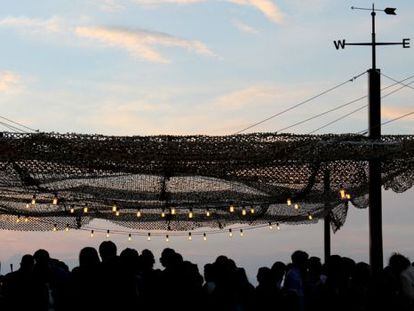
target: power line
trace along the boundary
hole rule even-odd
[[[252,124],[249,126],[242,129],[235,133],[233,134],[235,135],[239,134],[245,131],[264,123],[274,118],[294,109],[303,105],[309,102],[330,92],[346,84],[354,81],[358,78],[367,73],[365,71],[337,85],[322,92],[294,105],[283,110],[266,118],[262,120]]]
[[[23,124],[19,122],[11,120],[11,119],[5,117],[0,115],[0,119],[2,119],[11,123],[19,126],[26,129],[34,132],[38,132],[38,130],[34,129]],[[16,127],[12,126],[15,128],[18,128]]]
[[[414,87],[413,87],[408,84],[401,83],[405,81],[398,81],[398,80],[391,77],[383,73],[381,73],[381,75],[397,83],[405,86],[410,88],[414,90]]]
[[[13,132],[25,133],[24,131],[18,128],[13,126],[13,125],[8,124],[4,122],[1,122],[0,120],[0,125],[1,125],[9,130],[11,130]]]
[[[299,121],[276,131],[278,133],[305,123],[312,120],[327,114],[331,112],[335,111],[350,105],[368,97],[367,95],[360,97],[351,101],[320,113],[306,119]],[[389,93],[383,97],[381,98],[384,98],[392,94],[409,85],[402,83],[403,82],[410,79],[414,77],[414,75],[412,75],[400,81],[399,81],[381,89],[381,91],[385,90],[394,86],[398,84],[404,85],[400,88],[393,91]],[[344,118],[340,118],[335,121],[338,121]],[[325,126],[320,127],[323,128],[327,126]],[[335,123],[334,121],[333,123],[329,123],[331,124]],[[412,81],[410,84],[413,83]],[[346,115],[349,116],[350,114]],[[355,111],[356,112],[360,110]]]

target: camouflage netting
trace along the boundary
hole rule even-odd
[[[397,192],[402,192],[412,187],[414,178],[414,136],[383,136],[380,141],[371,141],[362,135],[298,135],[263,133],[227,136],[180,136],[116,137],[110,136],[48,133],[26,134],[5,132],[0,134],[0,228],[16,230],[51,230],[56,223],[57,229],[82,227],[94,219],[105,219],[129,229],[182,231],[205,227],[220,228],[237,223],[253,225],[265,223],[300,223],[315,221],[330,213],[334,231],[345,223],[349,200],[340,197],[340,189],[345,189],[353,205],[360,208],[367,207],[368,160],[380,159],[382,164],[382,182],[385,188],[390,188]],[[234,206],[234,212],[230,212],[230,206]],[[292,205],[286,204],[290,198]],[[189,218],[190,210],[194,216]],[[114,204],[118,213],[113,211]]]

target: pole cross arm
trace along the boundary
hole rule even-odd
[[[410,40],[409,38],[405,38],[400,42],[377,42],[373,43],[371,42],[347,43],[345,39],[333,41],[334,45],[337,50],[341,49],[345,49],[345,46],[349,45],[352,46],[377,46],[396,45],[402,45],[404,49],[405,48],[410,48]]]

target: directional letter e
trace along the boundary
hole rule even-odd
[[[345,43],[345,39],[341,40],[334,41],[335,48],[338,50],[341,48],[344,49],[346,44]]]
[[[408,38],[404,38],[402,42],[403,48],[410,48],[410,39]]]

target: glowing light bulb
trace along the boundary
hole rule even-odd
[[[94,230],[91,230],[90,237],[93,238],[94,236]]]
[[[169,242],[169,235],[166,235],[166,242]]]
[[[188,217],[191,219],[193,218],[193,212],[191,207],[189,211]]]
[[[280,230],[280,227],[278,222],[276,226],[277,230]]]
[[[243,237],[244,235],[243,229],[240,229],[240,236]]]
[[[346,199],[349,200],[351,199],[351,195],[350,194],[346,194]]]
[[[233,236],[232,229],[229,229],[229,237],[232,237]]]
[[[287,205],[290,206],[291,206],[292,202],[290,198],[288,198],[287,201]]]
[[[70,213],[73,214],[75,210],[73,204],[70,209]]]
[[[312,214],[308,214],[308,219],[310,220],[314,219],[313,218]]]
[[[16,221],[18,224],[20,221],[20,215],[18,215]]]
[[[136,215],[137,215],[138,218],[142,216],[141,212],[142,211],[138,210]]]
[[[36,203],[36,197],[34,194],[31,201],[32,206],[33,205],[37,204]]]
[[[235,209],[233,205],[231,204],[229,207],[229,212],[232,213],[236,210]]]
[[[109,238],[110,234],[110,230],[107,230],[106,235],[107,238]]]
[[[252,207],[251,206],[250,213],[253,214],[255,213],[255,209]]]
[[[53,231],[56,232],[57,230],[57,226],[58,225],[54,224]]]
[[[176,209],[175,208],[171,208],[171,215],[175,215],[176,213]]]
[[[206,214],[207,217],[210,217],[211,215],[210,211],[208,210],[210,209],[207,209]]]
[[[272,230],[273,228],[272,224],[273,223],[269,222],[269,229]]]
[[[207,239],[206,233],[203,233],[203,240],[206,241]]]
[[[26,208],[30,208],[30,204],[28,202],[26,205]]]
[[[128,236],[128,241],[131,241],[132,239],[132,237],[130,233]]]
[[[150,241],[151,239],[151,233],[148,233],[148,235],[147,240]]]
[[[115,213],[116,216],[119,216],[120,214],[121,213],[117,210]]]
[[[192,241],[190,240],[192,240],[192,235],[190,231],[188,234],[188,240]]]
[[[299,204],[295,204],[294,207],[295,210],[299,210],[300,208]]]
[[[341,199],[345,199],[346,197],[346,191],[344,189],[340,189],[340,197]]]
[[[55,195],[52,201],[52,203],[53,205],[57,205],[58,203],[58,197]]]
[[[67,224],[65,230],[67,233],[69,230],[69,224]]]
[[[117,212],[117,206],[115,203],[112,207],[112,212]]]
[[[88,208],[86,205],[83,209],[84,214],[85,213],[88,213]]]
[[[25,217],[24,219],[24,223],[25,221],[26,223],[29,221],[28,217]]]
[[[161,217],[164,218],[165,216],[165,212],[166,211],[162,210]]]
[[[242,209],[242,215],[245,216],[246,216],[247,212],[244,206]]]

